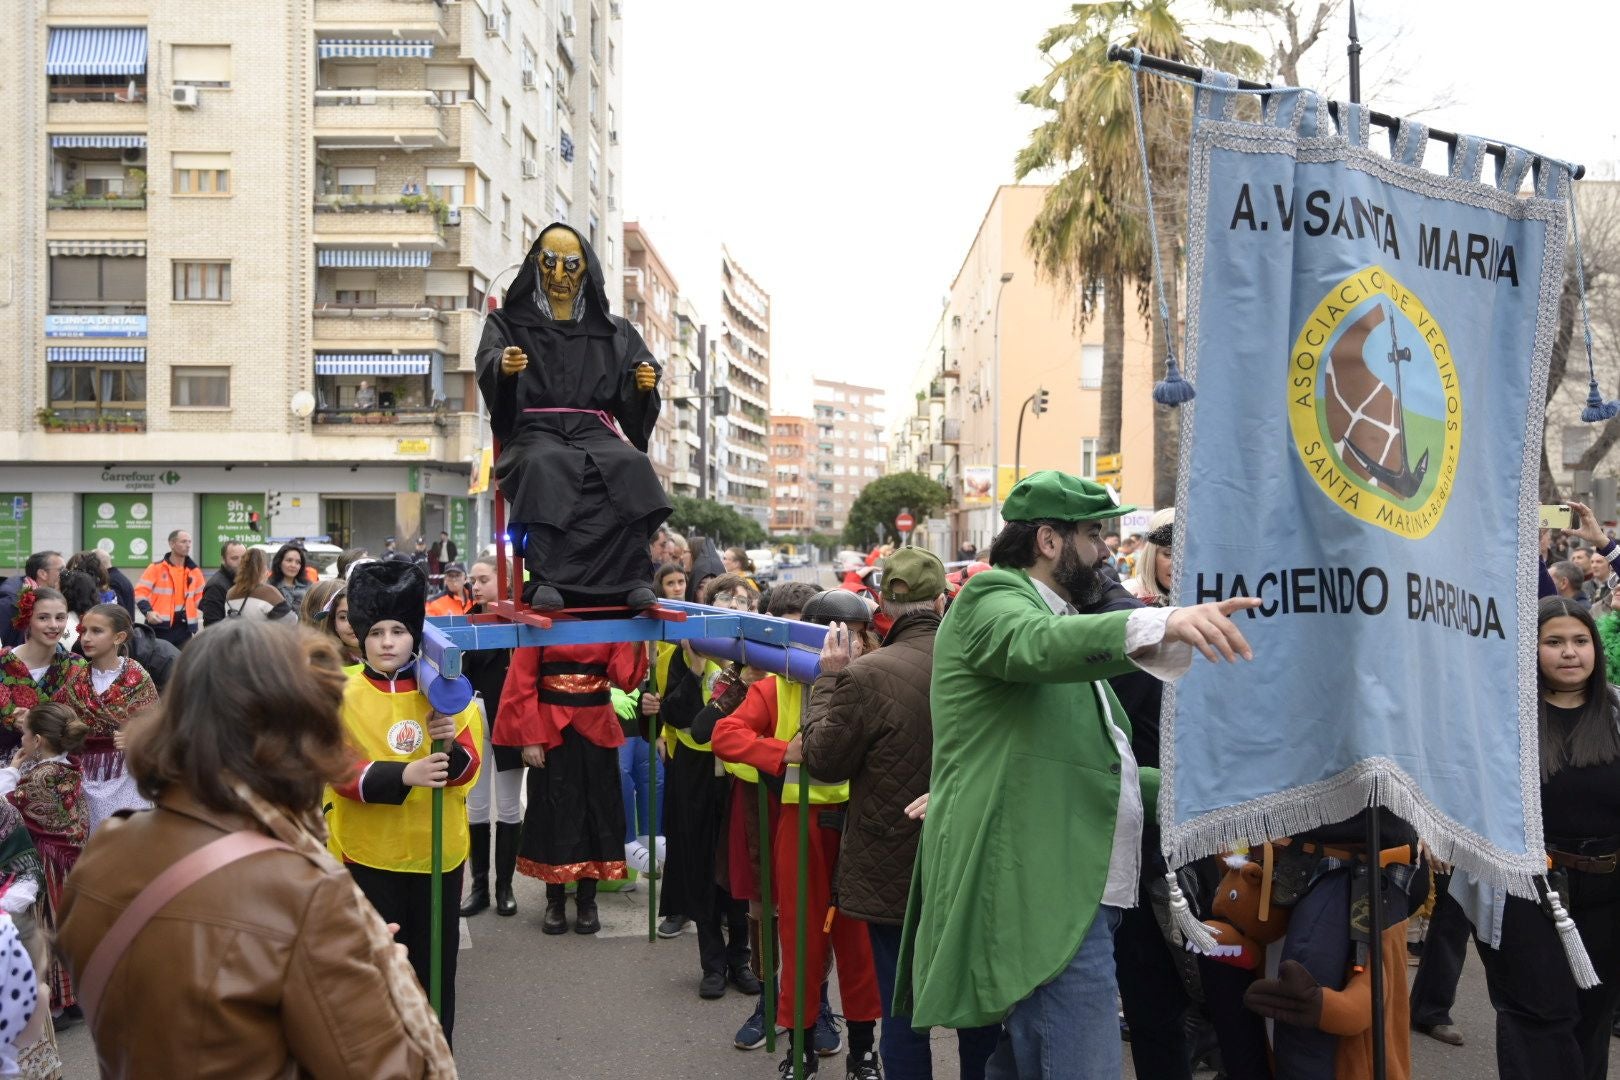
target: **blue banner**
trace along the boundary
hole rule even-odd
[[[1461,137],[1444,176],[1420,164],[1446,150],[1413,121],[1392,132],[1389,156],[1367,148],[1368,118],[1362,106],[1334,106],[1305,90],[1259,95],[1200,89],[1192,144],[1188,238],[1187,365],[1198,396],[1185,407],[1175,536],[1178,604],[1253,595],[1263,603],[1237,620],[1255,649],[1253,664],[1199,665],[1166,696],[1161,816],[1166,854],[1176,863],[1346,819],[1374,801],[1413,824],[1437,857],[1518,894],[1534,895],[1531,877],[1544,871],[1536,732],[1536,515],[1546,377],[1564,268],[1568,167],[1511,148],[1491,183],[1481,182],[1484,142]]]

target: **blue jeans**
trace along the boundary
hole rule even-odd
[[[880,1052],[885,1077],[889,1080],[932,1080],[932,1059],[929,1033],[914,1031],[910,1016],[894,1015],[892,1008],[902,926],[867,923],[882,1004]],[[985,1027],[958,1029],[957,1033],[960,1080],[984,1080],[986,1063],[997,1044],[1001,1031],[1000,1024]]]
[[[1003,1023],[1003,1033],[985,1075],[992,1080],[1084,1080],[1088,1078],[1118,1080],[1122,1073],[1122,1048],[1117,1015],[1117,986],[1114,965],[1113,935],[1122,917],[1120,908],[1101,906],[1076,955],[1062,972],[1015,1005]]]
[[[639,835],[644,835],[651,816],[648,787],[648,769],[649,745],[644,737],[631,737],[619,749],[619,758],[622,796],[625,810],[626,830],[625,843],[631,843]],[[665,788],[664,767],[660,760],[658,774],[659,824],[657,835],[664,835],[662,806]]]

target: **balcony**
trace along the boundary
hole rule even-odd
[[[315,0],[315,22],[317,31],[324,35],[328,34],[383,40],[399,35],[410,38],[436,37],[442,41],[448,37],[446,22],[448,4],[443,0]]]
[[[450,214],[447,204],[431,196],[331,195],[318,196],[314,204],[317,242],[323,244],[355,243],[360,244],[382,240],[438,248],[444,245],[444,223]]]
[[[144,409],[102,409],[95,407],[67,407],[63,408],[42,408],[36,411],[36,419],[43,430],[49,433],[138,433],[146,431],[146,413]]]
[[[448,344],[445,314],[429,307],[320,304],[314,310],[314,348],[318,350],[377,350],[398,349],[402,351],[444,350]]]
[[[449,146],[443,106],[436,95],[426,90],[322,90],[314,92],[316,145],[324,149],[410,149],[443,148]]]

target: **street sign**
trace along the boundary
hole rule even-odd
[[[1102,485],[1114,487],[1117,490],[1120,484],[1120,474],[1116,471],[1107,473],[1099,472],[1095,478],[1095,482]]]
[[[1095,460],[1095,468],[1098,474],[1098,482],[1106,482],[1102,480],[1102,474],[1118,474],[1122,469],[1122,453],[1098,455]]]
[[[896,518],[894,523],[897,530],[903,534],[909,534],[914,527],[915,523],[913,516],[907,512],[901,512]]]

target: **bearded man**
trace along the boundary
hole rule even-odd
[[[493,472],[508,503],[514,537],[522,539],[530,579],[526,598],[536,610],[623,604],[637,609],[655,604],[647,555],[650,540],[672,509],[645,452],[661,405],[656,382],[661,369],[636,330],[624,318],[610,314],[601,264],[585,239],[566,224],[555,223],[541,232],[499,309],[489,314],[477,357],[477,377],[501,451]]]
[[[1007,524],[990,549],[992,567],[965,582],[936,636],[930,698],[934,740],[930,798],[902,936],[894,1009],[917,1028],[1003,1026],[986,1074],[993,1079],[1051,1075],[1118,1078],[1122,1070],[1112,938],[1124,910],[1138,903],[1142,831],[1157,797],[1158,770],[1138,766],[1131,748],[1129,720],[1106,679],[1139,669],[1165,679],[1186,673],[1194,646],[1213,661],[1251,655],[1230,614],[1259,603],[1251,597],[1186,608],[1145,608],[1079,615],[1099,604],[1107,587],[1095,570],[1102,548],[1099,523],[1127,512],[1106,487],[1056,471],[1040,471],[1015,484],[1002,509]]]

